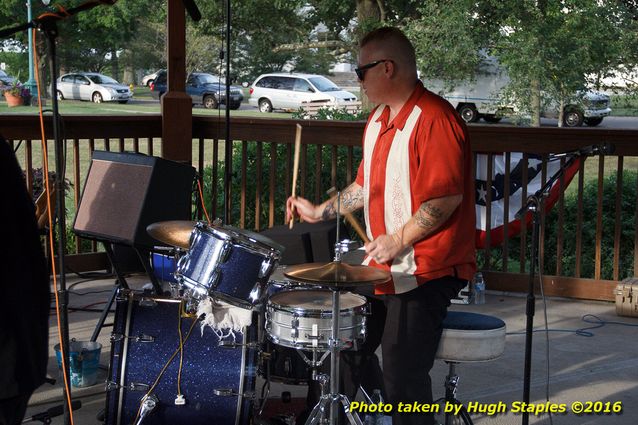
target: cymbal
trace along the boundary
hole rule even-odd
[[[148,225],[146,229],[150,236],[162,242],[172,246],[186,249],[190,249],[190,235],[197,222],[193,221],[172,220],[153,223]]]
[[[329,263],[311,263],[292,266],[287,267],[284,274],[288,278],[305,283],[316,284],[328,287],[337,288],[345,288],[378,284],[387,282],[391,276],[389,272],[368,266],[358,265],[353,265],[340,262],[331,262]]]

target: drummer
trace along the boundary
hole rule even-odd
[[[476,268],[474,243],[475,225],[474,198],[474,181],[471,171],[472,155],[466,125],[448,102],[426,89],[418,79],[414,47],[399,29],[384,26],[369,33],[360,42],[359,65],[356,71],[363,91],[376,106],[371,113],[364,131],[363,156],[355,182],[341,192],[340,213],[348,213],[363,208],[370,242],[365,245],[366,257],[365,264],[392,272],[392,281],[376,286],[375,293],[381,295],[387,310],[373,308],[373,315],[386,313],[384,318],[371,321],[377,329],[368,328],[369,334],[382,333],[381,340],[386,403],[433,403],[430,374],[442,331],[442,324],[451,300],[474,274]],[[287,218],[297,216],[310,223],[336,218],[336,197],[316,206],[302,197],[290,197],[287,201]],[[433,415],[398,413],[394,408],[393,424],[435,424]]]

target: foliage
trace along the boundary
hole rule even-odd
[[[274,212],[274,220],[276,224],[284,222],[285,210],[285,202],[290,193],[290,184],[281,182],[291,181],[292,177],[287,178],[285,169],[292,170],[292,163],[286,165],[287,151],[291,145],[276,145],[276,158],[271,158],[271,143],[247,142],[245,165],[248,170],[256,170],[259,159],[258,152],[261,147],[261,176],[250,178],[245,182],[246,216],[244,227],[248,229],[262,230],[268,227],[269,220],[270,186],[271,171],[274,176],[273,192]],[[314,201],[318,202],[327,197],[325,190],[333,186],[333,177],[331,173],[331,150],[324,147],[321,152],[322,166],[319,183],[315,177],[316,157],[315,148],[309,149],[307,156],[307,170],[301,170],[298,179],[298,194]],[[217,167],[217,173],[214,177],[212,167],[206,167],[203,178],[204,201],[209,214],[214,214],[211,219],[223,217],[224,205],[223,180],[225,165],[221,160]],[[241,190],[242,186],[240,165],[242,161],[242,143],[235,142],[233,148],[233,169],[231,175],[231,224],[240,228]],[[347,186],[346,171],[347,147],[338,147],[336,173],[334,186],[341,188]],[[354,174],[361,157],[361,149],[355,149],[353,154]],[[259,226],[256,221],[257,202],[259,202]],[[301,188],[301,176],[305,172],[305,186]],[[216,193],[214,209],[212,201],[214,188]],[[318,192],[320,194],[319,199],[313,199]]]
[[[490,52],[499,58],[500,63],[506,68],[511,79],[510,89],[520,110],[531,113],[535,123],[539,123],[541,97],[549,97],[559,102],[565,102],[569,96],[587,85],[589,74],[604,73],[618,66],[620,62],[635,63],[636,53],[623,55],[627,50],[636,28],[636,23],[629,18],[624,7],[616,1],[593,2],[589,0],[574,0],[566,1],[550,0],[539,3],[528,1],[522,2],[515,0],[490,0],[497,12],[496,16],[501,30],[494,34]]]
[[[480,49],[484,47],[484,41],[478,29],[483,27],[477,26],[476,18],[478,3],[471,0],[453,0],[448,2],[435,2],[429,1],[423,2],[417,9],[420,15],[409,20],[406,26],[406,33],[415,45],[419,69],[426,78],[441,78],[455,83],[465,80],[472,80],[481,60],[479,53]]]
[[[601,279],[613,279],[614,244],[614,228],[617,197],[621,198],[619,253],[619,279],[634,276],[635,208],[636,204],[638,173],[634,171],[624,170],[622,179],[622,194],[616,192],[616,174],[607,177],[603,180],[601,242]],[[562,254],[560,260],[562,276],[576,276],[576,247],[578,199],[577,194],[573,193],[565,197],[563,223],[560,229],[557,204],[545,217],[543,246],[544,274],[555,275],[557,268],[557,235],[561,230],[563,237]],[[591,212],[597,211],[598,183],[595,179],[586,182],[583,189],[581,244],[581,261],[580,276],[584,278],[594,278],[596,265],[595,260],[597,222],[597,215]],[[516,236],[509,239],[508,252],[509,252],[508,267],[509,271],[519,271],[520,237]],[[503,264],[502,247],[491,249],[491,269],[500,270]],[[529,258],[531,251],[531,232],[527,232],[525,254],[525,270],[529,270]],[[479,254],[479,263],[484,264],[484,253],[482,250]]]
[[[31,96],[30,90],[16,79],[6,88],[2,89],[3,93],[7,93],[14,96],[25,98],[27,98]]]
[[[44,170],[40,167],[32,169],[32,173],[33,199],[37,199],[41,194],[44,190],[43,171]],[[49,171],[49,179],[50,185],[54,185],[56,180],[56,171]],[[66,191],[70,190],[74,186],[69,179],[65,179],[64,185]],[[23,169],[23,177],[26,183],[26,174]]]
[[[302,108],[300,108],[291,115],[293,119],[329,120],[346,121],[366,121],[369,114],[369,111],[362,110],[356,113],[349,112],[346,107],[336,108],[338,107],[322,107],[313,115],[307,114],[309,113]]]
[[[0,51],[0,62],[5,63],[6,67],[5,71],[7,74],[18,78],[22,76],[28,76],[28,62],[25,57],[25,54],[21,51]],[[10,43],[13,45],[12,49],[22,49],[21,43],[13,42],[15,43]]]
[[[603,182],[602,209],[601,274],[602,279],[613,279],[614,242],[614,227],[617,197],[621,199],[620,224],[620,250],[619,265],[620,279],[634,276],[634,245],[635,231],[636,185],[638,174],[634,171],[624,170],[622,178],[622,192],[617,194],[616,185],[617,179],[615,174],[605,178]],[[583,216],[582,231],[581,276],[593,278],[595,270],[596,228],[597,215],[589,213],[597,210],[598,188],[597,180],[590,180],[585,184],[583,194]],[[565,217],[562,230],[564,237],[564,246],[561,261],[563,275],[574,276],[576,272],[575,267],[577,223],[577,198],[575,194],[565,200]],[[556,237],[558,230],[558,213],[554,209],[547,217],[545,245],[545,272],[554,274],[556,269]]]

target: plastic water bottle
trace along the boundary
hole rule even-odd
[[[485,282],[483,276],[481,272],[477,272],[474,276],[474,283],[473,287],[474,297],[474,304],[485,304]]]
[[[384,402],[381,393],[380,389],[375,389],[371,397],[371,403],[380,408],[377,411],[369,413],[365,416],[364,425],[384,425],[384,415],[382,411],[378,411],[381,407]]]

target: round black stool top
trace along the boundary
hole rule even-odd
[[[489,330],[498,329],[504,327],[505,325],[504,321],[496,317],[482,314],[466,312],[448,311],[447,315],[443,322],[443,329],[464,330]]]

